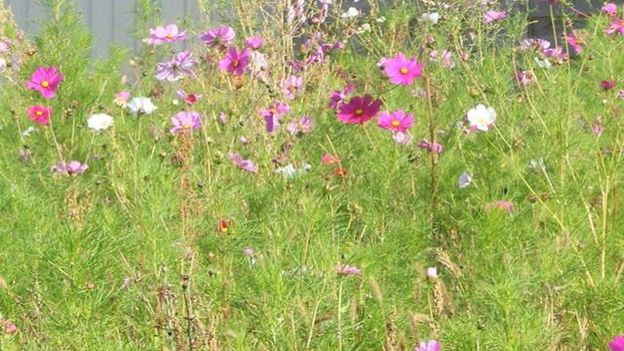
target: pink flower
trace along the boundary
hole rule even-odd
[[[330,154],[324,154],[321,160],[322,164],[326,165],[339,164],[340,162],[340,160],[338,156]]]
[[[193,74],[192,67],[196,62],[192,57],[192,53],[188,50],[180,53],[175,56],[168,62],[162,62],[157,64],[155,77],[159,80],[166,80],[172,82],[174,82],[186,76]]]
[[[496,202],[490,203],[486,205],[486,209],[499,209],[504,211],[508,213],[512,213],[514,207],[512,203],[508,201],[504,200],[497,200]]]
[[[612,3],[605,3],[602,7],[602,12],[608,16],[613,17],[617,15],[617,8],[616,4]]]
[[[441,351],[441,345],[438,341],[434,340],[432,340],[425,342],[421,342],[418,347],[414,350],[416,351]]]
[[[550,58],[550,59],[554,60],[555,63],[561,64],[569,59],[569,56],[565,51],[563,47],[558,46],[556,47],[542,50],[542,54],[546,57]]]
[[[443,50],[442,52],[438,52],[437,50],[432,50],[429,56],[431,61],[436,61],[440,63],[445,67],[451,69],[455,68],[455,63],[452,58],[452,52],[451,52],[447,50]]]
[[[608,344],[609,349],[612,351],[624,351],[624,335],[618,335],[613,338]]]
[[[624,90],[622,90],[618,93],[618,97],[624,99]]]
[[[519,71],[521,70],[514,72],[514,77],[517,84],[521,86],[527,86],[535,82],[535,76],[534,76],[532,71],[524,70],[526,71]]]
[[[183,89],[179,89],[178,91],[177,89],[177,95],[181,98],[182,98],[185,103],[189,105],[194,105],[202,96],[203,95],[193,93],[187,94]]]
[[[183,133],[195,129],[199,129],[202,125],[201,120],[201,116],[199,113],[192,111],[182,111],[177,114],[171,118],[171,122],[173,126],[170,130],[170,133],[173,134]]]
[[[164,27],[162,26],[157,26],[156,28],[150,29],[150,37],[144,40],[145,42],[151,45],[159,45],[165,43],[170,43],[183,40],[186,38],[186,32],[179,30],[176,24],[171,24]]]
[[[507,17],[507,13],[506,11],[502,11],[488,10],[484,15],[484,22],[488,24],[503,20]]]
[[[255,173],[259,172],[255,164],[250,160],[243,159],[240,154],[234,153],[228,153],[228,158],[238,167],[251,173]]]
[[[403,53],[399,52],[395,58],[383,58],[380,62],[386,76],[390,79],[391,83],[399,85],[411,85],[416,78],[420,78],[423,74],[424,65],[419,63],[415,58],[407,59]]]
[[[43,106],[39,105],[35,105],[28,108],[28,115],[30,119],[42,125],[47,126],[50,120],[52,112],[52,107]]]
[[[396,132],[404,132],[411,128],[414,122],[414,118],[412,115],[400,110],[392,112],[383,112],[379,114],[378,120],[378,124],[380,128]]]
[[[606,34],[613,34],[618,33],[616,34],[624,35],[624,20],[623,20],[619,18],[615,18],[612,23],[605,31]]]
[[[296,122],[291,122],[287,124],[286,130],[292,135],[303,134],[307,134],[311,132],[314,124],[312,119],[307,116],[303,116]]]
[[[329,105],[328,103],[329,108],[336,110],[338,107],[354,89],[354,85],[352,83],[348,83],[342,91],[338,91],[338,90],[332,92],[330,95],[329,100],[330,98]]]
[[[78,161],[72,161],[68,162],[62,161],[51,167],[53,173],[63,174],[67,175],[72,176],[78,175],[84,173],[88,169],[88,165],[82,163]]]
[[[255,37],[250,37],[246,39],[244,44],[246,48],[248,48],[252,50],[257,50],[261,48],[264,44],[264,40],[262,37],[254,36]]]
[[[428,151],[435,154],[441,154],[443,151],[443,146],[440,144],[434,141],[433,143],[426,139],[423,139],[419,142],[418,147],[420,148]]]
[[[264,119],[267,132],[270,133],[274,132],[279,126],[279,120],[286,114],[290,111],[289,105],[280,101],[274,101],[272,106],[267,109],[262,109],[259,113]]]
[[[201,34],[200,39],[201,40],[208,45],[214,47],[218,47],[222,48],[226,46],[236,37],[236,34],[232,27],[226,26],[221,26],[209,30]]]
[[[600,83],[600,87],[604,90],[610,90],[616,87],[616,81],[614,80],[602,80]]]
[[[30,81],[27,83],[27,87],[30,89],[39,91],[45,99],[52,99],[55,95],[57,89],[59,85],[63,80],[63,75],[56,67],[53,66],[49,67],[39,67],[33,74]]]
[[[578,35],[577,31],[573,30],[573,31],[564,37],[565,41],[573,48],[574,52],[578,54],[582,51],[582,48],[580,43],[580,39]]]
[[[124,108],[127,106],[128,101],[130,97],[130,93],[126,91],[121,91],[115,95],[114,103],[118,106]]]
[[[551,44],[548,40],[537,38],[528,38],[530,39],[526,39],[522,40],[519,49],[520,51],[535,50],[541,52],[546,49],[550,48]]]
[[[228,52],[224,58],[220,60],[219,65],[220,70],[236,76],[240,76],[243,75],[250,61],[249,49],[245,49],[240,52],[235,48],[231,47]]]
[[[382,101],[378,99],[374,100],[369,94],[362,97],[356,96],[350,99],[349,103],[343,103],[338,108],[338,118],[343,122],[349,124],[362,124],[376,116],[379,111],[382,104]]]
[[[340,275],[341,276],[349,276],[360,275],[361,271],[358,267],[345,264],[341,264],[336,267],[336,274]]]
[[[280,83],[280,87],[285,98],[289,100],[292,100],[299,94],[303,91],[303,79],[294,75],[290,75],[290,76],[284,79]]]
[[[18,330],[17,326],[10,320],[8,320],[4,322],[4,332],[7,334],[15,334]]]

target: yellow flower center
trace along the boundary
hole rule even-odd
[[[43,112],[41,111],[37,111],[34,113],[38,116],[42,116],[43,114]]]
[[[237,68],[239,65],[239,61],[237,60],[233,60],[232,62],[232,66],[235,68]]]
[[[45,80],[41,82],[41,86],[45,88],[49,87],[50,84],[49,83],[47,80]]]
[[[167,33],[169,34],[166,34],[166,38],[168,39],[172,39],[174,37],[171,33]]]
[[[393,127],[397,127],[400,126],[400,121],[396,120],[393,120],[391,123],[391,124]]]
[[[355,115],[359,116],[363,114],[364,111],[361,109],[356,109],[355,111]]]
[[[400,73],[404,75],[408,73],[408,69],[405,67],[404,67],[400,69]]]

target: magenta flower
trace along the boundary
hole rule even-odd
[[[424,65],[419,63],[415,58],[407,59],[403,53],[399,52],[395,58],[383,58],[380,62],[386,76],[390,79],[391,83],[399,85],[411,85],[416,78],[422,77]]]
[[[612,351],[624,351],[624,335],[618,335],[613,338],[608,344],[609,349]]]
[[[72,176],[78,175],[84,173],[88,169],[88,165],[82,163],[78,161],[72,161],[68,162],[62,161],[51,167],[51,171],[54,173],[67,175]]]
[[[32,75],[31,80],[27,83],[27,87],[30,89],[39,91],[45,99],[52,99],[55,95],[57,89],[59,85],[63,80],[63,75],[56,67],[53,66],[49,67],[39,67]]]
[[[441,351],[441,345],[438,341],[434,340],[432,340],[425,342],[421,342],[418,347],[414,350],[416,351]]]
[[[624,35],[624,20],[623,20],[619,18],[615,18],[612,23],[605,31],[606,34],[617,34]]]
[[[257,173],[258,169],[256,165],[250,160],[243,159],[242,156],[236,153],[228,153],[228,158],[238,167],[251,173]]]
[[[613,17],[617,15],[617,8],[616,4],[612,3],[605,3],[602,7],[602,9],[601,9],[604,14],[610,17]]]
[[[412,115],[400,110],[392,112],[383,112],[379,114],[378,120],[378,124],[380,128],[388,130],[395,132],[404,132],[411,128],[414,122],[414,118]]]
[[[262,37],[254,36],[246,39],[244,43],[245,48],[248,48],[252,50],[257,50],[261,48],[264,44],[264,40]]]
[[[35,105],[28,108],[28,115],[30,119],[42,125],[47,126],[50,120],[52,112],[52,107],[43,106],[39,105]]]
[[[581,41],[578,35],[577,31],[573,30],[573,31],[564,37],[565,41],[573,48],[574,52],[578,54],[582,51]]]
[[[235,32],[232,27],[226,26],[221,26],[209,30],[201,34],[200,39],[209,46],[223,48],[227,46],[236,36]]]
[[[231,47],[228,52],[224,58],[220,60],[219,65],[220,70],[236,76],[240,76],[243,75],[250,61],[249,49],[245,49],[240,52],[235,48]]]
[[[349,276],[360,275],[361,271],[358,267],[350,265],[344,264],[342,264],[337,266],[335,270],[337,275],[344,276]]]
[[[201,116],[199,113],[192,111],[182,111],[177,114],[171,118],[171,122],[173,126],[170,130],[170,134],[177,134],[186,132],[201,128],[202,125],[201,120]]]
[[[354,87],[353,83],[348,83],[342,91],[337,91],[339,90],[333,91],[330,95],[329,100],[330,100],[328,105],[330,109],[337,110],[338,106],[343,103],[343,102],[347,97],[353,91]]]
[[[201,95],[192,93],[188,94],[182,89],[178,89],[177,91],[177,95],[181,98],[182,98],[185,103],[189,105],[193,105],[198,102],[198,100],[203,96]]]
[[[269,108],[259,111],[260,116],[264,118],[267,132],[270,133],[274,132],[279,126],[279,120],[286,114],[290,111],[289,105],[280,101],[275,101]]]
[[[338,119],[343,122],[349,124],[362,124],[376,116],[379,111],[382,104],[382,101],[378,99],[373,100],[372,96],[368,95],[362,96],[364,97],[356,96],[350,99],[349,103],[343,103],[338,108]]]
[[[291,100],[295,99],[296,95],[300,94],[303,90],[303,79],[294,75],[290,75],[290,76],[284,79],[280,82],[280,86],[282,93],[286,99]]]
[[[172,82],[174,82],[186,76],[193,74],[192,68],[196,61],[192,57],[192,53],[188,50],[180,53],[173,57],[170,61],[158,63],[156,69],[156,78],[159,80],[166,80]]]
[[[601,80],[600,85],[601,88],[606,91],[606,90],[610,90],[616,87],[616,81],[614,80]]]
[[[145,42],[151,45],[160,45],[164,43],[170,43],[180,41],[186,39],[186,32],[180,31],[176,24],[171,24],[164,27],[162,26],[157,26],[156,28],[150,29],[150,34],[149,38],[145,39]]]
[[[489,24],[492,23],[503,20],[507,17],[507,12],[505,11],[488,10],[483,16],[485,23]]]

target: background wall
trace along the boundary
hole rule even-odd
[[[72,0],[88,25],[96,37],[96,44],[94,48],[94,55],[99,57],[105,55],[109,44],[115,43],[136,49],[140,43],[131,37],[134,25],[134,16],[136,4],[136,0]],[[39,5],[37,0],[0,0],[11,7],[15,15],[18,25],[29,33],[37,32],[39,21],[45,20],[46,14],[44,9]],[[536,22],[528,28],[527,35],[534,37],[551,38],[551,24],[549,18],[550,9],[548,0],[530,0],[530,18]],[[158,0],[161,6],[164,23],[169,23],[185,16],[197,16],[199,12],[196,0]],[[577,9],[584,12],[598,11],[605,0],[572,0]],[[355,6],[361,8],[366,8],[367,0],[361,0],[356,3],[352,0],[347,0],[344,7]],[[554,5],[554,14],[561,15],[561,9],[560,5]],[[515,4],[526,3],[522,0],[506,0],[506,2]],[[376,0],[382,3],[391,3],[395,0]],[[624,0],[611,0],[611,2],[622,4]],[[515,6],[519,10],[526,6]],[[263,1],[261,0],[248,0],[252,1]]]

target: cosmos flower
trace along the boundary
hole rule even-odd
[[[188,94],[182,89],[178,89],[176,93],[181,98],[182,98],[185,103],[189,105],[193,105],[203,96],[201,95],[192,93]]]
[[[171,123],[173,126],[170,130],[170,134],[177,134],[201,128],[202,125],[201,120],[201,116],[199,113],[192,111],[183,111],[178,113],[171,118]]]
[[[395,58],[384,58],[380,61],[385,74],[393,84],[402,85],[411,85],[415,79],[422,77],[424,65],[419,63],[415,58],[407,59],[403,53],[399,52]]]
[[[372,96],[368,95],[362,96],[364,97],[356,96],[350,99],[349,103],[343,103],[338,108],[338,119],[343,122],[349,124],[362,124],[376,116],[379,111],[382,104],[382,101],[378,99],[373,100]]]
[[[379,114],[378,120],[378,124],[380,128],[396,132],[405,132],[413,126],[414,120],[413,116],[401,110],[399,110],[392,112],[383,112]]]
[[[358,268],[358,267],[346,264],[341,264],[337,266],[335,270],[337,275],[342,276],[351,276],[360,275],[362,270]]]
[[[88,169],[88,165],[82,163],[78,161],[71,161],[69,162],[62,161],[51,167],[51,172],[58,174],[62,174],[72,176],[78,175],[84,173]]]
[[[283,102],[279,101],[275,101],[269,108],[261,110],[259,113],[264,119],[265,121],[266,132],[270,133],[274,132],[280,126],[279,122],[282,117],[290,111],[289,105]]]
[[[130,93],[126,91],[121,91],[116,94],[114,100],[114,104],[120,107],[125,108],[127,107],[128,101],[130,97]]]
[[[615,18],[611,24],[605,31],[606,34],[617,34],[624,35],[624,20],[619,18]]]
[[[528,70],[519,70],[515,72],[514,71],[514,76],[516,83],[520,86],[527,86],[535,82],[535,77],[532,71]]]
[[[327,165],[338,164],[340,163],[340,159],[338,156],[330,154],[324,154],[321,159],[322,164]]]
[[[242,76],[250,62],[250,49],[244,49],[239,52],[236,48],[231,47],[225,57],[219,61],[219,68],[220,70],[236,76]]]
[[[35,105],[28,108],[28,115],[30,119],[42,125],[47,126],[49,123],[52,113],[52,107],[43,106],[39,105]]]
[[[166,80],[171,82],[175,82],[184,77],[193,74],[192,67],[197,61],[193,59],[191,52],[187,50],[180,53],[175,56],[169,61],[157,63],[155,77],[159,80]]]
[[[608,344],[609,349],[612,351],[624,351],[624,335],[618,335],[613,338]]]
[[[338,107],[347,97],[353,91],[354,87],[353,83],[349,83],[340,91],[337,90],[330,93],[329,101],[330,100],[328,105],[330,109],[336,110]]]
[[[245,48],[248,48],[252,50],[257,50],[261,48],[264,44],[264,39],[261,37],[257,36],[253,36],[246,39],[244,43]]]
[[[429,279],[436,279],[438,276],[437,268],[435,267],[428,267],[426,270],[426,274]]]
[[[221,48],[226,47],[229,43],[235,39],[236,35],[234,29],[228,26],[221,26],[209,30],[201,34],[200,40],[212,47],[217,47]]]
[[[32,75],[31,80],[27,83],[27,87],[30,89],[39,91],[45,99],[52,99],[55,95],[57,89],[59,85],[63,80],[63,75],[56,67],[53,66],[49,67],[39,67]]]
[[[113,117],[109,115],[104,113],[94,114],[89,117],[87,121],[87,125],[92,131],[97,132],[107,129],[113,125]]]
[[[419,142],[418,147],[420,148],[428,151],[435,154],[441,154],[443,151],[443,146],[440,144],[436,142],[432,142],[426,139],[423,139]]]
[[[424,21],[427,21],[435,25],[436,24],[438,23],[441,17],[439,13],[437,12],[432,12],[430,13],[423,13],[420,18]]]
[[[235,165],[238,167],[251,173],[255,173],[259,172],[257,167],[252,161],[247,159],[243,159],[241,155],[235,153],[229,152],[228,157],[233,163]]]
[[[606,91],[606,90],[610,90],[616,87],[616,81],[614,80],[601,80],[600,85],[601,88]]]
[[[303,79],[300,77],[294,75],[290,75],[284,79],[280,82],[280,86],[283,95],[286,99],[291,100],[295,99],[296,95],[300,94],[303,90]]]
[[[144,97],[134,97],[128,104],[127,106],[131,113],[135,115],[140,114],[150,114],[154,112],[157,108],[152,102],[150,98]]]
[[[480,104],[475,107],[469,110],[467,114],[467,118],[469,125],[472,130],[488,131],[494,124],[496,120],[497,115],[494,109],[490,107],[486,107],[484,104]]]
[[[160,45],[164,43],[170,43],[183,40],[186,38],[186,32],[180,31],[176,24],[170,24],[166,26],[157,26],[156,28],[150,29],[150,37],[144,40],[147,44],[154,45]]]
[[[610,17],[613,17],[617,15],[617,5],[613,3],[606,3],[602,6],[601,10],[604,14]]]
[[[460,189],[464,189],[468,187],[472,184],[472,180],[473,180],[471,173],[465,171],[459,176],[458,181],[458,186]]]
[[[416,351],[441,351],[441,345],[438,341],[434,340],[432,340],[425,342],[421,342],[418,347],[414,350]]]
[[[393,139],[397,144],[410,145],[412,141],[412,137],[410,133],[406,132],[394,132],[393,135]]]
[[[286,127],[287,132],[292,135],[303,134],[307,134],[311,132],[314,126],[314,122],[311,118],[307,116],[303,116],[296,122],[290,122]]]
[[[507,17],[507,12],[505,11],[488,10],[483,16],[485,23],[489,24],[492,23],[503,20]]]
[[[574,30],[564,37],[565,41],[571,46],[574,51],[574,52],[578,54],[582,51],[581,40],[579,36],[577,31]]]

